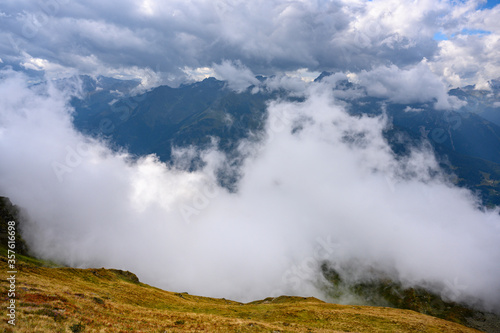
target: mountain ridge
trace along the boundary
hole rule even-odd
[[[175,88],[161,86],[141,95],[131,96],[126,94],[126,88],[132,83],[124,83],[123,98],[104,97],[103,90],[116,91],[105,87],[96,94],[91,91],[81,99],[74,98],[71,103],[75,108],[74,121],[75,127],[84,133],[109,139],[116,147],[124,147],[134,156],[156,154],[162,162],[172,162],[172,148],[193,146],[202,149],[211,146],[216,138],[218,150],[233,156],[237,153],[238,143],[243,139],[252,138],[252,134],[262,132],[267,118],[267,103],[276,99],[285,99],[301,102],[300,98],[290,96],[281,91],[261,89],[256,93],[252,87],[238,93],[228,88],[226,83],[213,78]],[[456,184],[477,192],[485,205],[491,207],[500,205],[500,127],[482,117],[480,112],[470,112],[463,108],[457,111],[435,110],[430,103],[396,104],[385,99],[366,96],[354,99],[343,97],[350,106],[346,110],[351,114],[376,116],[386,113],[391,120],[391,127],[384,133],[395,154],[399,155],[410,147],[421,147],[424,141],[429,142],[439,160],[449,161],[442,165],[448,173],[455,173]],[[345,92],[351,89],[362,89],[347,81],[338,81],[335,88]],[[397,142],[402,136],[410,138],[406,143]],[[316,81],[324,79],[330,73],[322,73]],[[234,183],[235,179],[221,182],[228,184]],[[114,80],[112,89],[118,89]]]

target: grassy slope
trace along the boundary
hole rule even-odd
[[[6,322],[6,316],[2,316],[1,327],[6,332],[191,332],[199,331],[214,332],[410,332],[478,332],[460,325],[412,311],[380,307],[346,306],[325,303],[314,298],[286,297],[271,298],[246,304],[227,300],[194,296],[183,293],[168,292],[140,283],[132,273],[115,270],[99,269],[49,268],[32,259],[28,262],[19,257],[17,280],[17,324],[14,331]],[[4,305],[7,298],[7,282],[2,278],[0,289]],[[2,271],[6,271],[6,259],[4,253],[0,258]]]

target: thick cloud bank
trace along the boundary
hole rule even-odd
[[[74,130],[65,94],[44,86],[28,87],[23,76],[3,71],[0,83],[0,175],[0,192],[27,209],[32,221],[25,229],[25,237],[38,254],[76,266],[103,266],[132,270],[145,282],[170,290],[248,301],[278,294],[314,295],[325,299],[318,267],[325,259],[334,267],[353,266],[353,278],[363,279],[372,267],[407,285],[431,286],[448,298],[459,301],[472,300],[491,310],[500,311],[500,218],[497,212],[478,211],[474,197],[467,191],[447,184],[436,172],[437,166],[431,154],[423,149],[402,160],[396,160],[381,134],[386,122],[383,118],[349,116],[336,104],[327,85],[311,84],[304,103],[276,102],[269,105],[269,120],[265,135],[258,143],[243,143],[240,150],[248,156],[241,170],[242,176],[237,194],[215,186],[214,171],[224,165],[224,156],[215,150],[202,153],[208,165],[202,170],[191,173],[161,164],[150,155],[134,162],[124,153],[114,153],[102,143],[85,137]],[[191,153],[187,151],[179,151],[179,166]]]
[[[395,0],[351,1],[339,0],[317,1],[261,0],[248,1],[236,0],[168,0],[109,0],[105,2],[93,0],[45,0],[41,1],[19,0],[4,0],[0,9],[0,56],[3,63],[33,71],[43,71],[57,77],[69,75],[76,69],[85,74],[141,78],[145,86],[183,83],[191,70],[202,70],[226,60],[241,61],[254,73],[269,75],[306,68],[312,71],[359,71],[392,64],[402,67],[416,64],[427,58],[432,65],[433,71],[455,87],[474,83],[486,88],[489,80],[500,77],[499,55],[500,31],[498,20],[500,8],[493,1],[484,9],[485,0],[456,1],[452,0]],[[437,33],[441,40],[433,38]]]

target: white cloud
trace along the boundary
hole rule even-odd
[[[291,77],[294,78],[298,78],[303,81],[306,82],[313,82],[321,73],[317,71],[310,71],[306,68],[302,68],[294,71],[285,72],[286,75]]]
[[[500,77],[500,57],[497,51],[500,47],[500,34],[485,35],[487,36],[475,35],[459,35],[449,40],[444,40],[439,43],[440,47],[440,51],[430,64],[434,72],[443,77],[453,86],[461,86],[477,84],[480,89],[488,88],[488,81],[495,79]]]
[[[186,75],[189,80],[197,82],[210,77],[215,77],[216,75],[212,67],[207,67],[195,68],[195,69],[187,67],[184,67],[183,71]]]
[[[335,70],[357,71],[388,63],[404,66],[421,61],[423,57],[431,58],[437,50],[437,43],[431,39],[439,27],[457,19],[445,15],[455,7],[446,1],[369,1],[347,2],[338,0],[325,2],[276,0],[246,2],[238,0],[213,1],[197,0],[188,2],[176,0],[167,3],[150,0],[138,2],[131,1],[83,2],[77,1],[58,6],[36,30],[34,38],[26,38],[22,31],[34,16],[44,12],[40,5],[25,1],[7,4],[6,11],[14,17],[0,23],[4,28],[0,35],[6,42],[0,49],[0,53],[6,53],[12,61],[24,50],[35,58],[46,59],[64,66],[77,68],[83,73],[90,71],[86,59],[93,56],[100,65],[97,70],[118,70],[130,67],[153,68],[159,66],[166,75],[160,75],[165,81],[174,75],[177,82],[183,74],[182,69],[211,67],[214,63],[221,64],[224,59],[234,62],[239,61],[252,72],[267,75],[300,70],[306,68],[310,71]],[[14,48],[9,41],[13,38],[20,43]],[[24,19],[15,19],[16,14],[22,14]]]
[[[158,9],[155,2],[150,0],[144,0],[141,2],[140,9],[141,11],[144,15],[149,16],[153,16],[154,14]]]
[[[500,56],[497,51],[500,47],[500,24],[498,18],[500,14],[500,6],[484,10],[475,10],[477,2],[466,2],[466,5],[455,8],[449,16],[449,21],[454,23],[446,27],[446,35],[451,36],[448,40],[440,41],[438,51],[429,63],[434,72],[442,77],[451,85],[456,87],[476,84],[478,89],[489,89],[488,80],[500,78]],[[475,33],[473,31],[487,33]]]
[[[382,38],[382,41],[389,37],[393,37],[397,36],[409,38],[408,42],[413,43],[423,36],[428,37],[432,37],[434,33],[433,29],[436,27],[437,23],[436,19],[450,10],[449,4],[445,1],[435,1],[431,0],[417,1],[402,1],[392,0],[386,1],[374,0],[366,3],[360,14],[352,24],[353,28],[356,29],[368,37]]]
[[[243,176],[237,193],[231,193],[214,185],[214,173],[224,162],[222,155],[213,149],[202,153],[208,165],[196,173],[165,166],[151,156],[132,163],[125,153],[113,153],[102,143],[84,137],[73,129],[64,95],[41,86],[28,88],[24,78],[4,70],[0,84],[1,101],[0,128],[0,191],[28,211],[34,222],[26,226],[25,235],[36,253],[77,266],[103,266],[132,270],[145,282],[170,290],[243,300],[258,299],[279,291],[325,297],[314,282],[318,244],[327,239],[332,244],[322,255],[335,266],[358,262],[360,272],[376,266],[406,284],[431,286],[456,301],[478,298],[488,309],[500,310],[499,260],[500,256],[499,212],[483,212],[476,209],[475,199],[470,192],[452,186],[429,172],[439,167],[430,152],[416,150],[405,160],[396,160],[382,135],[386,120],[381,118],[349,116],[331,97],[331,91],[326,84],[310,84],[305,103],[270,103],[266,135],[260,143],[247,143],[241,146],[249,155],[241,169]],[[447,287],[451,280],[467,287],[458,294]],[[301,263],[313,263],[307,271],[297,273],[292,269]],[[193,154],[189,149],[177,154],[181,161]]]
[[[303,80],[299,77],[295,77],[284,74],[278,75],[265,79],[265,88],[271,91],[276,90],[284,89],[289,93],[297,95],[303,95],[304,91],[308,84],[307,82]]]
[[[71,34],[78,34],[82,42],[88,41],[94,43],[96,47],[109,49],[110,53],[113,50],[119,50],[125,53],[128,49],[133,50],[140,50],[146,53],[156,49],[156,46],[149,42],[149,40],[141,37],[141,33],[125,26],[119,26],[108,22],[85,19],[73,19],[68,22],[61,21],[62,25],[71,27]]]
[[[229,88],[230,88],[238,92],[242,92],[252,85],[258,86],[260,82],[250,70],[246,66],[242,65],[240,61],[234,62],[225,60],[220,64],[214,64],[213,68],[216,78],[227,81]]]
[[[392,102],[404,104],[407,103],[422,103],[435,101],[435,109],[446,109],[457,108],[461,106],[460,101],[453,97],[448,96],[447,92],[447,88],[440,78],[431,71],[426,60],[425,60],[415,66],[401,69],[393,65],[389,67],[378,67],[370,71],[364,70],[357,74],[351,74],[351,80],[365,87],[367,94],[374,97],[387,98]]]
[[[0,44],[0,54],[5,62],[18,64],[24,61],[23,52],[61,66],[78,69],[82,73],[107,75],[122,71],[135,72],[159,68],[158,78],[165,84],[175,85],[198,76],[186,76],[186,69],[212,68],[213,64],[222,64],[224,60],[235,63],[239,62],[252,72],[268,76],[305,70],[311,72],[327,70],[356,72],[393,64],[401,68],[417,64],[427,57],[433,71],[452,85],[477,84],[485,88],[486,82],[500,76],[498,62],[499,6],[484,10],[477,10],[480,1],[453,2],[444,0],[404,1],[343,1],[337,0],[325,2],[276,0],[247,2],[238,0],[223,0],[217,1],[197,0],[188,2],[177,0],[166,3],[155,0],[139,1],[107,1],[105,5],[96,1],[77,1],[61,4],[48,11],[42,4],[27,1],[9,2],[3,11],[5,15],[0,22],[0,38],[5,42]],[[450,36],[449,40],[437,42],[432,38],[437,31]],[[489,36],[467,35],[463,31],[489,31]],[[33,36],[26,36],[28,30]]]
[[[413,108],[409,106],[408,106],[403,110],[406,112],[420,112],[424,110],[420,108]]]
[[[41,71],[49,78],[64,78],[69,77],[75,75],[77,71],[74,69],[69,67],[65,67],[56,63],[51,62],[46,59],[39,58],[35,58],[25,53],[25,60],[20,65],[26,69],[37,71]]]

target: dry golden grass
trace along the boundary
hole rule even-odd
[[[18,262],[17,285],[17,318],[15,328],[7,324],[6,305],[8,286],[4,278],[1,283],[1,293],[4,306],[1,327],[5,332],[135,332],[337,332],[479,332],[464,326],[411,311],[388,308],[329,304],[313,298],[287,297],[270,298],[245,304],[227,300],[201,297],[161,290],[138,282],[133,274],[115,270],[93,269],[53,268],[40,267],[30,262]],[[0,260],[3,272],[7,271],[6,257],[2,256]]]

